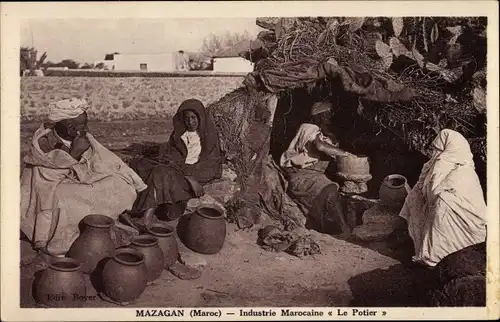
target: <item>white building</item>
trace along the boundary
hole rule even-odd
[[[253,72],[254,68],[254,64],[248,60],[239,55],[249,50],[251,41],[247,40],[243,40],[231,47],[221,52],[213,57],[213,72],[237,72],[248,73]]]
[[[185,71],[189,70],[187,54],[178,52],[173,53],[149,54],[113,54],[113,60],[108,60],[102,61],[109,70],[126,71],[145,71],[162,72]]]

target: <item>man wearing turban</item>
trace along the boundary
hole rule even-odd
[[[146,186],[139,176],[117,156],[99,143],[88,131],[87,122],[88,103],[83,100],[73,98],[52,103],[49,108],[48,122],[42,125],[34,134],[29,152],[24,159],[25,166],[21,179],[21,230],[30,241],[34,249],[46,254],[63,257],[79,234],[78,224],[86,216],[92,214],[100,214],[116,219],[123,211],[131,209],[138,192],[144,190]]]

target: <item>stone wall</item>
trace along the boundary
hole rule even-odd
[[[91,107],[88,112],[91,118],[103,121],[141,119],[146,119],[158,116],[165,117],[173,115],[182,101],[191,98],[199,99],[206,105],[216,101],[224,95],[241,86],[244,76],[240,74],[230,75],[198,75],[194,74],[192,76],[146,77],[21,77],[21,84],[20,111],[22,121],[38,121],[46,116],[50,102],[72,97],[84,98],[90,103]]]

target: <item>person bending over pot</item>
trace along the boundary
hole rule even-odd
[[[288,181],[288,192],[302,207],[308,214],[308,221],[319,230],[323,231],[333,224],[340,226],[340,238],[346,238],[351,235],[351,230],[341,209],[339,201],[339,185],[326,177],[325,172],[331,159],[349,155],[349,153],[339,149],[336,140],[329,130],[332,105],[330,102],[317,102],[312,106],[310,123],[302,124],[286,151],[281,156],[280,164]]]
[[[407,221],[409,234],[413,241],[415,253],[412,261],[432,268],[448,255],[472,245],[481,243],[486,240],[486,227],[487,209],[479,179],[474,168],[473,156],[468,142],[460,133],[449,129],[445,129],[440,131],[431,144],[432,152],[431,158],[423,167],[418,181],[407,197],[399,215]]]
[[[32,243],[34,249],[45,255],[64,256],[79,233],[78,224],[88,214],[103,214],[116,220],[121,212],[131,209],[138,192],[144,190],[146,186],[139,176],[117,156],[103,146],[88,132],[86,111],[89,106],[84,100],[73,98],[49,104],[49,122],[42,124],[33,136],[29,152],[24,159],[25,166],[21,176],[21,230]]]
[[[148,188],[139,194],[131,212],[122,215],[122,219],[130,225],[139,229],[147,227],[157,218],[163,221],[172,221],[177,219],[184,213],[189,199],[203,196],[203,185],[222,176],[222,165],[223,161],[217,129],[211,118],[207,115],[204,105],[197,99],[188,99],[181,104],[173,119],[173,131],[168,141],[160,146],[158,161],[145,158],[135,158],[130,165],[147,184]]]

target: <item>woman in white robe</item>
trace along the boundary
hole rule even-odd
[[[462,249],[486,241],[486,223],[487,211],[482,189],[474,167],[473,157],[467,140],[459,133],[453,130],[445,129],[440,132],[432,143],[433,152],[430,160],[424,165],[418,181],[409,194],[399,215],[407,221],[409,234],[413,241],[415,252],[413,258],[414,262],[433,267],[448,255]]]

